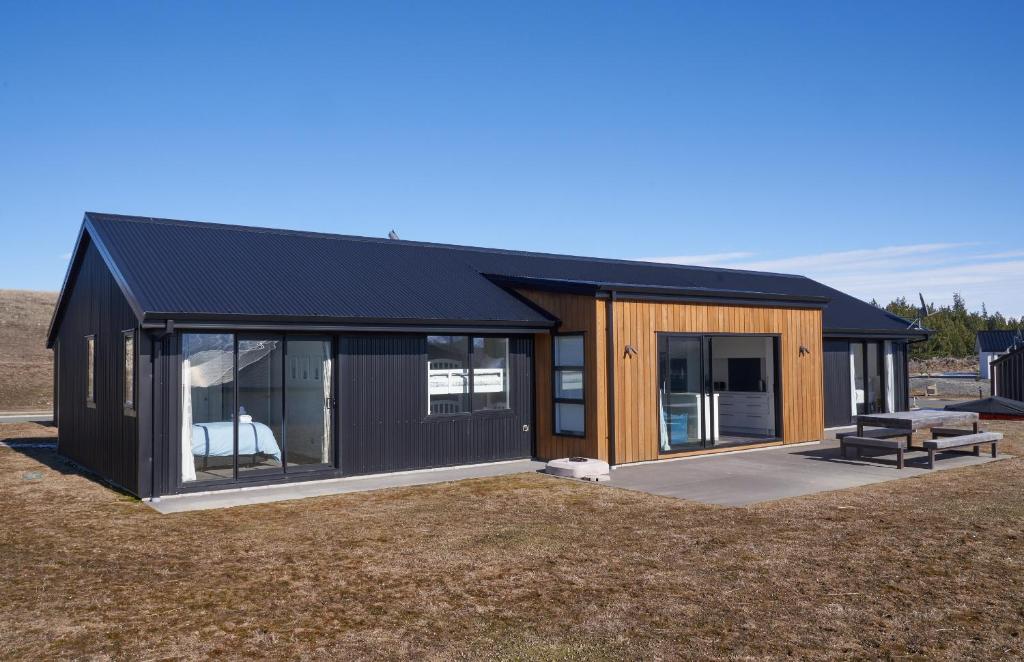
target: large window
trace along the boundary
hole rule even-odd
[[[183,334],[182,340],[181,408],[182,416],[182,446],[181,469],[183,482],[231,479],[234,475],[234,369],[235,361],[233,334]]]
[[[237,343],[237,391],[238,395],[237,432],[238,475],[283,473],[283,461],[282,450],[284,446],[283,424],[284,414],[283,336],[239,336]]]
[[[579,334],[554,335],[553,342],[554,419],[554,433],[563,435],[585,436],[584,365],[584,336]]]
[[[134,330],[127,330],[123,332],[123,348],[124,360],[123,383],[124,390],[123,401],[124,409],[126,413],[132,413],[135,409],[135,334]]]
[[[86,360],[87,362],[86,375],[87,382],[86,387],[86,402],[87,406],[94,407],[96,402],[95,397],[95,342],[96,340],[94,335],[89,335],[85,337],[86,345]]]
[[[285,430],[287,442],[286,459],[288,470],[332,464],[332,418],[334,407],[332,392],[332,342],[329,337],[303,336],[288,336],[286,351],[285,396],[287,411]]]
[[[454,336],[427,336],[428,387],[428,414],[435,415],[468,413],[472,411],[509,410],[509,338]]]
[[[327,337],[302,335],[185,333],[182,337],[181,412],[182,416],[181,477],[183,484],[199,481],[229,481],[241,478],[279,475],[294,470],[329,468],[333,461],[332,417],[334,410],[332,367],[332,340]]]

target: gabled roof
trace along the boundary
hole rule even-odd
[[[314,323],[378,323],[438,325],[473,325],[540,328],[556,324],[551,317],[510,291],[516,285],[568,291],[617,291],[728,300],[739,303],[765,299],[824,308],[825,333],[873,334],[908,337],[925,335],[903,319],[805,277],[749,271],[570,256],[385,239],[106,214],[86,213],[82,230],[98,249],[141,322],[172,320],[272,321]],[[82,245],[81,236],[63,288],[71,282]],[[51,343],[58,323],[64,296],[63,290],[50,329]]]
[[[1024,331],[1018,330],[989,330],[977,332],[977,343],[980,351],[985,352],[1004,352],[1011,348],[1014,344],[1019,344],[1024,345]]]

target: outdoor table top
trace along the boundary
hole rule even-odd
[[[937,410],[914,410],[910,411],[856,415],[856,421],[859,426],[877,426],[906,429],[914,431],[936,427],[951,427],[961,425],[971,426],[979,421],[979,414],[972,412]]]

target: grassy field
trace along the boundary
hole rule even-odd
[[[167,516],[84,477],[43,448],[0,449],[0,658],[100,657],[143,659],[227,657],[634,658],[894,657],[964,659],[1003,659],[1024,656],[1024,458],[892,482],[743,508],[714,507],[532,474]],[[53,437],[52,427],[0,425],[0,436],[14,441]],[[992,423],[1013,439],[1008,451],[1024,453],[1024,424]]]
[[[57,297],[57,293],[0,289],[0,411],[49,410],[52,406],[52,352],[45,347],[45,336]]]

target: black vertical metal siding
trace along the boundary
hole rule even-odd
[[[908,344],[902,341],[893,341],[892,344],[894,375],[893,381],[894,385],[894,400],[896,411],[906,411],[910,409],[909,396]]]
[[[1024,401],[1024,348],[1019,348],[993,362],[991,366],[993,371],[992,376],[992,394],[1013,400]]]
[[[76,275],[67,292],[66,306],[57,335],[55,379],[57,418],[60,424],[58,446],[59,452],[100,476],[136,494],[139,488],[138,438],[137,417],[124,414],[123,344],[122,331],[137,328],[139,323],[96,248],[90,242],[86,248]],[[95,407],[86,406],[87,370],[86,335],[95,334]]]
[[[447,416],[427,416],[426,336],[402,335],[353,335],[340,338],[339,401],[341,441],[341,471],[345,476],[531,457],[533,433],[522,426],[532,426],[532,338],[515,336],[510,342],[510,394],[512,410],[504,412],[485,412]]]
[[[824,358],[823,362],[824,378],[825,413],[825,427],[832,427],[846,425],[852,423],[851,403],[850,344],[848,340],[836,340],[826,339],[823,343]]]

